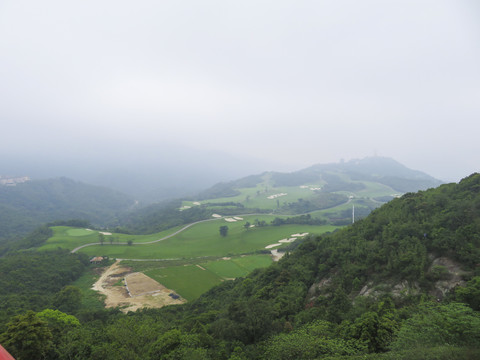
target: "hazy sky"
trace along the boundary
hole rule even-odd
[[[480,3],[475,0],[423,0],[239,1],[158,1],[89,1],[40,1],[0,0],[0,153],[3,158],[16,153],[38,155],[45,151],[57,151],[65,154],[131,151],[147,148],[160,151],[164,144],[175,144],[189,149],[214,150],[271,161],[273,170],[294,170],[317,163],[333,162],[377,154],[394,158],[405,165],[445,180],[458,180],[480,168]]]

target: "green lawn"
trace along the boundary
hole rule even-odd
[[[215,261],[200,262],[197,264],[190,264],[162,267],[160,262],[157,268],[152,268],[152,263],[144,273],[153,278],[168,288],[173,290],[189,301],[199,297],[203,293],[223,281],[245,276],[251,271],[257,268],[265,267],[271,264],[272,260],[270,255],[252,255],[239,257],[213,260]]]
[[[46,241],[38,250],[47,250],[61,248],[72,250],[77,247],[86,244],[99,242],[99,231],[93,230],[90,231],[82,228],[73,228],[65,226],[56,226],[52,228],[53,232],[53,236]],[[143,242],[147,242],[155,240],[171,234],[180,229],[180,226],[162,232],[149,235],[133,235],[119,234],[115,233],[111,235],[104,235],[104,246],[110,246],[110,239],[113,239],[113,242],[119,242],[127,245],[130,239],[134,244]]]
[[[195,265],[188,265],[184,266],[177,266],[146,271],[145,274],[151,277],[170,289],[175,291],[186,299],[190,301],[200,296],[200,295],[221,282],[221,278],[210,271],[202,269]]]
[[[200,265],[222,278],[226,279],[246,276],[248,273],[257,268],[261,268],[269,266],[272,262],[271,255],[253,255],[249,256],[245,256],[228,259],[222,259],[215,261],[213,261]]]
[[[230,223],[222,219],[198,224],[178,234],[173,237],[157,243],[146,245],[134,244],[133,246],[108,244],[91,246],[81,249],[80,251],[92,256],[106,255],[111,257],[125,259],[162,259],[195,258],[207,256],[214,256],[218,257],[249,253],[262,249],[266,246],[275,243],[279,240],[286,238],[295,233],[304,232],[319,234],[333,230],[337,227],[326,225],[322,226],[292,225],[256,227],[247,230],[243,227],[246,221],[253,223],[256,219],[270,222],[275,216],[250,216],[241,221]],[[220,236],[219,229],[223,224],[229,227],[228,235],[224,237]]]

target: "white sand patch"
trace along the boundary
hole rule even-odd
[[[305,189],[309,187],[307,185],[303,185],[299,187],[303,189]]]
[[[318,191],[322,189],[321,187],[311,187],[310,190],[313,191]]]
[[[305,236],[309,234],[307,231],[306,233],[302,233],[292,234],[291,237],[301,237]]]
[[[233,218],[225,218],[225,221],[230,222],[235,222],[238,221]]]
[[[231,260],[231,257],[223,257],[222,260]]]
[[[290,243],[298,239],[294,237],[295,238],[284,239],[278,241],[281,243]]]
[[[195,265],[202,270],[207,270],[205,268],[197,264]]]
[[[217,218],[221,218],[222,216],[218,214],[212,214],[212,217]]]
[[[233,217],[234,219],[240,221],[244,219],[240,217]]]
[[[282,244],[279,243],[275,244],[268,245],[264,248],[268,249],[279,246]]]
[[[192,207],[190,206],[184,205],[186,206],[182,206],[180,209],[181,211],[184,210],[189,209]]]
[[[84,230],[89,231],[94,231],[91,229],[87,228]]]
[[[250,229],[251,228],[255,227],[255,225],[250,225]]]
[[[99,232],[100,234],[107,235],[112,235],[112,233],[108,232]]]
[[[200,202],[193,202],[193,205],[197,206],[200,205]]]
[[[288,194],[286,193],[278,193],[280,194],[276,194],[268,196],[267,199],[275,199],[282,196],[286,196]]]
[[[281,253],[276,249],[272,250],[271,251],[273,261],[279,261],[285,254],[285,252],[281,252]]]

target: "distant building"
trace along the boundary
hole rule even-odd
[[[17,184],[26,182],[31,180],[30,178],[26,176],[22,177],[16,177],[4,176],[0,175],[0,185],[9,186],[16,186]]]

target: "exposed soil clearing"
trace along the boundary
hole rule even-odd
[[[159,308],[168,305],[186,303],[185,299],[174,299],[168,294],[175,293],[159,283],[142,273],[133,273],[131,268],[121,266],[118,260],[104,271],[92,288],[106,296],[105,303],[105,307],[109,308],[120,307],[122,312],[135,311],[141,308]],[[126,280],[122,281],[122,286],[118,286],[118,280],[127,278],[128,289],[124,284]]]

